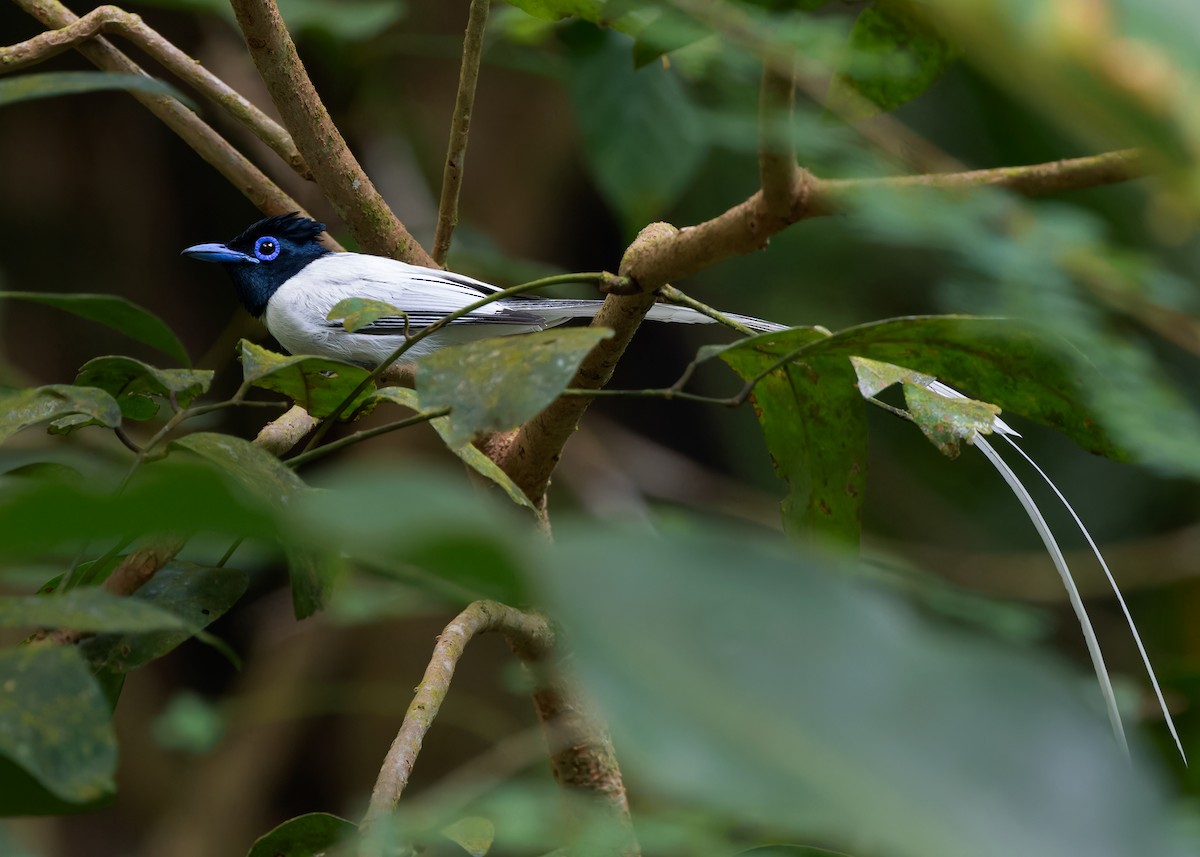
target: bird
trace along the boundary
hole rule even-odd
[[[181,251],[183,256],[220,264],[231,278],[239,300],[250,314],[263,321],[268,331],[289,353],[333,358],[374,368],[389,357],[408,337],[452,313],[501,290],[496,286],[456,273],[369,254],[331,251],[317,240],[327,226],[295,212],[260,219],[227,243],[196,244]],[[561,299],[518,295],[499,299],[476,309],[415,343],[404,358],[414,361],[445,346],[490,337],[541,331],[577,318],[593,317],[604,302],[596,299]],[[351,333],[340,320],[327,318],[334,305],[347,298],[366,298],[386,302],[405,312],[404,316],[384,317]],[[715,320],[690,308],[659,303],[652,306],[645,317],[655,321],[704,324]],[[756,332],[781,331],[787,326],[732,313],[727,316]]]

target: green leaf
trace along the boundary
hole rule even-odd
[[[168,629],[183,630],[188,626],[176,615],[140,601],[115,595],[96,587],[76,588],[62,595],[46,596],[0,596],[0,627],[35,627],[68,628],[84,632],[111,631],[145,632]]]
[[[533,505],[515,482],[493,461],[472,444],[453,445],[450,440],[452,431],[449,417],[442,417],[429,422],[446,443],[449,449],[474,471],[498,485],[513,502],[533,510]],[[417,412],[422,410],[416,390],[398,387],[387,387],[377,390],[365,404],[363,408],[371,408],[377,403],[385,401],[403,406]]]
[[[240,345],[244,377],[253,386],[276,391],[288,396],[317,419],[327,417],[370,373],[363,368],[346,362],[311,356],[287,356],[275,353],[242,339]],[[375,388],[371,384],[347,407],[347,414],[357,410]]]
[[[531,602],[524,578],[528,545],[527,521],[516,518],[511,506],[462,484],[462,480],[410,466],[388,469],[375,465],[368,470],[348,468],[325,477],[320,491],[308,491],[295,506],[289,541],[318,550],[335,546],[367,568],[397,579],[451,604],[465,604],[484,597],[519,606]]]
[[[357,834],[358,828],[354,823],[328,813],[309,813],[288,820],[256,840],[247,857],[311,857],[332,852],[336,845]]]
[[[853,548],[858,544],[867,468],[867,432],[865,411],[852,365],[842,357],[798,361],[775,369],[757,383],[751,398],[778,476],[786,481],[790,490],[780,507],[786,531],[804,541],[834,541]],[[744,340],[718,354],[747,382],[764,372],[782,357],[811,342],[827,338],[823,332],[805,327]]]
[[[0,107],[30,100],[103,91],[123,90],[171,97],[194,109],[194,103],[169,84],[143,74],[133,74],[83,71],[68,71],[27,74],[0,80]]]
[[[120,633],[101,633],[83,640],[78,647],[94,670],[121,673],[132,671],[170,652],[227,612],[245,594],[249,581],[245,572],[236,569],[204,567],[177,561],[164,567],[130,597],[120,599],[154,614],[172,616],[177,623],[173,626],[104,629]],[[81,590],[74,590],[67,595],[74,595]]]
[[[1,291],[0,298],[36,302],[69,312],[112,328],[135,340],[151,346],[179,361],[182,365],[189,366],[190,361],[185,348],[168,326],[155,315],[122,297],[102,294],[67,294]]]
[[[606,32],[597,47],[570,64],[567,82],[583,144],[584,160],[599,190],[630,231],[661,217],[693,180],[709,145],[705,129],[675,72],[653,64],[635,72],[629,60],[627,40]]]
[[[122,416],[119,404],[112,396],[103,390],[63,385],[52,385],[25,390],[0,390],[0,444],[19,431],[40,423],[78,414],[107,428],[115,428],[121,424]]]
[[[1066,349],[1066,343],[1053,343],[1022,322],[1004,319],[960,316],[918,316],[886,320],[849,328],[805,348],[800,359],[831,355],[858,356],[890,363],[933,376],[973,398],[996,404],[1006,412],[1016,413],[1061,432],[1087,450],[1120,460],[1126,457],[1097,422],[1088,405],[1094,394],[1087,388],[1107,385],[1105,379],[1060,356],[1054,348]]]
[[[92,359],[82,367],[75,381],[76,386],[100,388],[117,398],[125,417],[138,420],[150,419],[158,413],[159,406],[151,397],[169,399],[173,393],[179,407],[187,407],[195,398],[208,390],[214,375],[213,370],[177,369],[158,369],[132,358],[121,356],[106,356]]]
[[[712,30],[689,16],[665,7],[656,18],[638,31],[633,48],[633,56],[635,68],[640,68],[649,64],[663,56],[712,35]]]
[[[860,109],[863,99],[879,111],[888,112],[922,94],[944,73],[956,56],[956,52],[946,39],[925,21],[911,13],[902,2],[895,0],[879,0],[863,10],[852,29],[848,45],[847,61],[833,78],[830,93],[830,106],[843,104],[852,119],[864,118],[878,111]],[[847,90],[862,98],[847,98]]]
[[[922,375],[907,368],[852,355],[850,359],[856,373],[860,392],[864,398],[873,397],[891,385],[906,382],[911,382],[924,386],[936,379],[931,376]]]
[[[271,505],[257,501],[210,466],[168,460],[141,467],[126,489],[117,495],[98,486],[46,482],[6,488],[0,495],[0,562],[10,563],[45,552],[72,549],[85,542],[184,532],[204,532],[224,535],[272,538],[279,532]]]
[[[440,832],[442,836],[458,845],[472,857],[484,857],[490,851],[495,839],[495,826],[487,817],[471,816],[462,818],[443,828]]]
[[[348,298],[336,303],[326,316],[327,320],[341,320],[346,331],[354,332],[375,322],[382,318],[397,317],[406,317],[406,312],[384,301],[366,298]]]
[[[995,418],[1001,409],[987,403],[968,399],[947,398],[920,385],[905,382],[903,388],[909,411],[924,434],[943,454],[952,459],[959,455],[961,443],[965,441],[969,442],[978,434],[991,434]]]
[[[468,443],[479,434],[504,431],[521,425],[549,406],[569,384],[582,361],[598,342],[613,335],[608,329],[568,328],[515,337],[500,337],[440,349],[422,358],[417,367],[416,386],[422,407],[428,411],[448,406],[452,409],[443,436],[449,446],[456,448]]]
[[[595,23],[601,20],[604,4],[603,0],[510,0],[510,4],[537,18],[554,21],[569,17],[578,17]]]
[[[39,645],[0,650],[0,753],[18,764],[55,796],[71,803],[81,803],[97,799],[114,790],[116,746],[108,704],[77,651],[71,647]]]
[[[186,449],[203,457],[230,475],[249,492],[269,507],[288,509],[297,499],[310,490],[297,475],[277,458],[251,443],[231,436],[213,433],[196,433],[173,442],[171,446]],[[283,547],[287,555],[296,618],[304,618],[321,609],[341,568],[334,555],[327,550],[299,550],[286,540]]]
[[[574,664],[610,727],[628,776],[641,784],[646,800],[681,801],[735,818],[751,829],[763,824],[776,835],[838,843],[870,842],[872,853],[911,857],[1010,857],[1017,854],[1062,857],[1187,853],[1173,846],[1172,811],[1154,767],[1137,751],[1132,764],[1119,752],[1098,704],[1080,692],[1082,678],[1055,657],[925,620],[908,605],[812,553],[767,549],[753,533],[719,531],[708,522],[683,535],[559,526],[540,578],[550,609],[572,641]]]

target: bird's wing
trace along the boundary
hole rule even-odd
[[[420,329],[499,290],[495,286],[450,272],[413,265],[382,257],[350,253],[335,253],[315,260],[289,281],[289,290],[303,291],[323,319],[334,305],[346,298],[357,297],[373,299],[392,304],[404,312],[406,316],[386,317],[360,329],[356,333],[371,335],[398,335]],[[516,310],[498,303],[486,305],[460,319],[455,323],[485,323],[541,326],[542,315]],[[323,322],[330,326],[341,326],[341,320]]]

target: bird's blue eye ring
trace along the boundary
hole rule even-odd
[[[275,238],[268,236],[259,237],[255,242],[254,249],[255,255],[258,259],[264,262],[272,261],[280,255],[281,247],[279,243]]]

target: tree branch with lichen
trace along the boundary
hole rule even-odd
[[[362,854],[371,854],[371,831],[394,810],[410,778],[426,737],[449,690],[453,675],[469,641],[482,633],[499,632],[505,636],[513,651],[535,678],[534,700],[550,751],[556,779],[565,786],[601,798],[619,824],[629,832],[629,843],[633,843],[625,792],[604,727],[588,713],[588,709],[561,679],[552,677],[555,634],[546,618],[491,601],[477,601],[465,608],[439,635],[433,654],[397,734],[384,760],[361,826],[365,845]],[[636,845],[632,845],[628,853],[636,853]]]
[[[47,31],[19,44],[0,48],[0,73],[16,71],[55,56],[103,34],[120,35],[150,55],[166,69],[215,102],[248,128],[301,176],[311,180],[311,174],[287,132],[275,121],[205,68],[143,22],[141,17],[114,6],[100,6],[65,27]]]
[[[207,162],[215,168],[257,208],[267,214],[280,214],[303,209],[298,203],[286,194],[244,156],[186,106],[169,96],[132,92],[133,96],[169,127]],[[104,38],[94,38],[74,45],[76,50],[101,70],[145,75],[145,71]],[[13,0],[17,5],[48,28],[59,29],[75,24],[81,19],[56,0]]]
[[[432,267],[434,262],[401,223],[358,163],[313,86],[274,0],[231,0],[231,4],[251,55],[287,129],[326,198],[349,227],[364,251]]]

